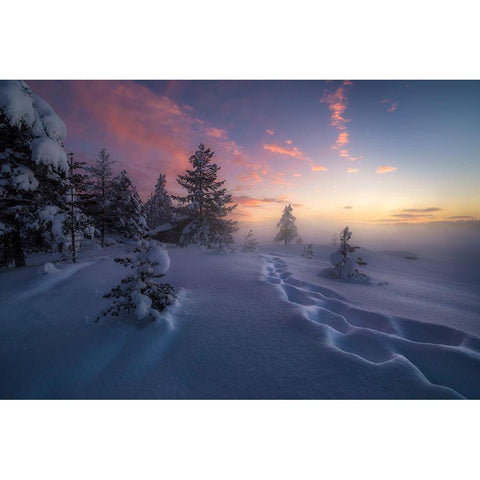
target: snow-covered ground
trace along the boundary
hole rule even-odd
[[[95,319],[110,302],[102,297],[127,273],[113,258],[124,255],[129,245],[119,244],[106,248],[83,248],[78,265],[56,263],[57,255],[39,255],[29,258],[29,267],[0,272],[0,395],[4,398],[368,398],[480,398],[480,279],[465,266],[399,251],[382,252],[360,251],[368,265],[361,269],[371,277],[369,284],[330,278],[326,272],[333,247],[313,245],[314,259],[300,257],[304,246],[260,245],[258,253],[217,254],[194,247],[168,247],[172,265],[164,280],[173,284],[179,294],[178,303],[165,314],[165,320],[138,327],[133,319]]]

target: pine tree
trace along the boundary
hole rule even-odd
[[[135,187],[124,169],[111,183],[110,202],[108,213],[109,222],[111,231],[121,234],[128,238],[133,238],[138,239],[142,237],[146,224],[145,219],[142,213],[142,204]]]
[[[354,247],[349,244],[352,234],[347,225],[339,234],[340,242],[340,246],[336,253],[332,254],[330,257],[331,262],[334,267],[332,273],[334,277],[341,278],[356,277],[359,273],[355,265],[366,265],[367,263],[360,257],[354,258],[352,254],[361,247],[356,246]]]
[[[145,203],[144,210],[147,222],[149,228],[152,229],[169,222],[172,220],[173,210],[171,197],[166,190],[166,174],[160,174],[155,187],[155,191]]]
[[[253,231],[254,230],[250,230],[245,238],[245,239],[242,251],[247,252],[256,252],[258,243],[254,236]]]
[[[295,222],[296,218],[292,214],[293,209],[290,204],[287,206],[285,206],[282,216],[277,225],[277,227],[279,230],[277,234],[274,239],[274,241],[284,241],[285,246],[298,236],[297,229]]]
[[[304,247],[304,249],[303,254],[302,252],[301,256],[309,259],[313,258],[314,253],[313,250],[313,244],[310,244]]]
[[[103,312],[102,316],[119,316],[122,311],[135,314],[137,321],[148,320],[156,320],[160,318],[160,313],[175,299],[175,290],[169,283],[159,283],[158,279],[164,277],[170,265],[170,260],[167,251],[155,241],[143,239],[137,242],[133,258],[116,258],[115,261],[134,271],[126,276],[121,282],[103,297],[114,299],[112,305]],[[95,320],[99,322],[100,317]]]
[[[301,236],[298,236],[296,240],[296,244],[301,245],[303,242],[303,240]]]
[[[177,182],[188,191],[185,197],[173,196],[174,200],[178,201],[181,207],[180,211],[183,218],[179,221],[183,226],[179,242],[182,247],[190,244],[198,244],[211,248],[216,244],[221,248],[233,244],[233,232],[237,230],[237,222],[225,218],[237,205],[231,205],[232,197],[223,186],[226,181],[217,181],[217,177],[220,167],[212,162],[213,152],[200,143],[197,151],[188,159],[193,169],[188,169],[185,175],[178,175]]]
[[[100,152],[95,164],[89,168],[90,178],[89,191],[93,194],[95,201],[94,207],[92,208],[91,213],[96,226],[99,229],[102,249],[105,245],[105,233],[107,229],[111,224],[112,220],[110,214],[110,208],[112,204],[111,189],[113,173],[111,167],[115,162],[110,159],[110,155],[104,147]]]
[[[63,224],[66,208],[66,198],[68,165],[66,155],[63,149],[63,139],[66,134],[65,125],[45,101],[33,93],[25,83],[20,81],[0,81],[0,262],[4,267],[14,262],[16,267],[25,266],[25,255],[30,252],[60,249],[64,243]]]

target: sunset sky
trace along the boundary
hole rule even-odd
[[[76,153],[78,159],[93,160],[101,148],[106,147],[120,170],[125,168],[134,180],[142,199],[147,199],[160,172],[167,173],[167,188],[172,194],[181,192],[175,178],[188,166],[188,158],[201,141],[215,151],[214,161],[221,166],[220,174],[239,205],[235,214],[238,220],[253,222],[277,218],[285,203],[292,203],[297,218],[328,219],[374,223],[443,221],[480,216],[480,82],[474,81],[27,81],[33,91],[43,97],[66,123],[68,133],[65,148]]]

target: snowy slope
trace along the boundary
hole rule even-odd
[[[217,255],[202,249],[169,247],[171,263],[166,279],[181,291],[179,304],[170,310],[165,322],[156,322],[141,328],[124,319],[93,321],[109,301],[101,297],[125,275],[125,269],[112,259],[125,253],[127,246],[119,245],[108,248],[83,250],[79,265],[58,264],[43,275],[41,265],[56,258],[45,254],[32,259],[28,268],[0,272],[0,397],[5,398],[463,398],[480,398],[480,328],[479,324],[480,298],[478,283],[463,280],[447,265],[429,264],[428,259],[408,260],[401,255],[361,252],[369,264],[363,268],[372,278],[370,285],[330,279],[325,273],[331,247],[314,246],[315,257],[311,260],[300,257],[303,246],[261,246],[258,254]]]

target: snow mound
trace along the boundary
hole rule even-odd
[[[136,317],[140,320],[145,318],[150,313],[152,304],[152,300],[147,296],[142,294],[138,291],[136,291],[133,296],[133,301],[135,305],[135,313]]]
[[[41,270],[41,274],[43,275],[47,275],[55,273],[60,271],[50,262],[46,262],[42,267]]]
[[[148,262],[154,266],[154,274],[165,274],[168,270],[170,266],[170,258],[166,249],[158,244],[155,243],[149,247],[146,253],[147,258]]]

